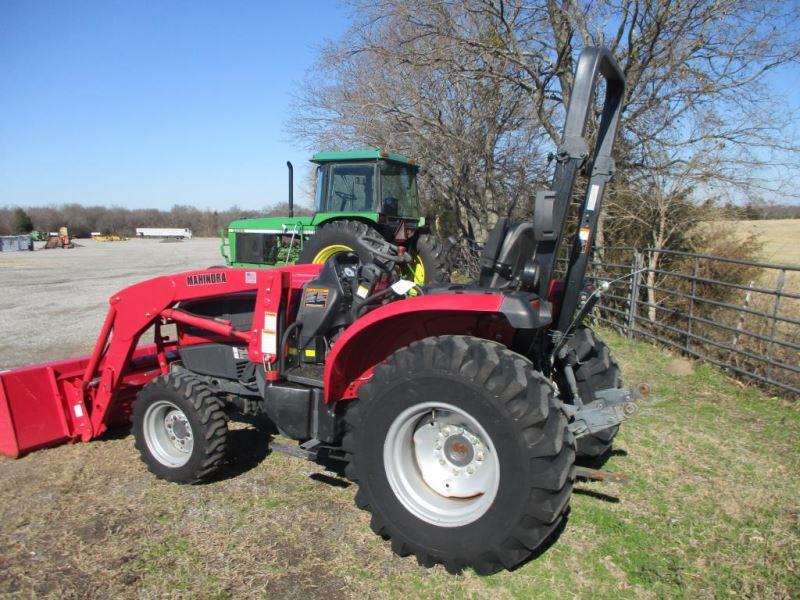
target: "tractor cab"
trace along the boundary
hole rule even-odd
[[[410,220],[409,226],[415,229],[419,219],[419,211],[416,178],[418,167],[414,161],[395,153],[377,150],[346,152],[319,152],[311,159],[317,166],[315,205],[316,219],[320,223],[335,215],[343,215],[365,217],[379,225],[399,224],[399,220]]]

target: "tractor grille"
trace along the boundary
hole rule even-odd
[[[244,374],[244,372],[248,364],[248,360],[237,360],[235,366],[237,378],[241,380]]]
[[[277,244],[276,235],[272,234],[258,233],[236,233],[236,251],[235,262],[251,263],[256,264],[274,264],[277,259]]]

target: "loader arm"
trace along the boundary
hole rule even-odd
[[[552,224],[545,239],[537,239],[535,258],[539,271],[539,297],[547,297],[564,233],[575,182],[578,173],[589,158],[589,146],[585,136],[587,122],[594,105],[594,96],[598,76],[605,78],[606,90],[593,157],[590,163],[590,176],[585,197],[579,211],[579,226],[572,243],[567,270],[562,305],[556,309],[559,315],[555,327],[556,331],[565,332],[574,316],[583,282],[589,253],[596,229],[606,185],[614,173],[612,151],[618,127],[625,90],[625,78],[611,52],[603,47],[588,47],[580,54],[568,108],[562,141],[557,153],[557,160],[549,200],[552,204]],[[534,224],[541,216],[534,214]]]
[[[15,456],[42,447],[75,440],[87,441],[104,433],[111,424],[124,422],[128,419],[130,402],[141,387],[156,376],[169,370],[169,363],[176,359],[177,341],[162,336],[161,325],[170,322],[181,323],[247,346],[250,360],[267,365],[277,362],[277,354],[266,352],[265,336],[277,334],[266,330],[265,318],[286,309],[283,292],[291,288],[298,289],[320,270],[317,264],[271,270],[215,269],[188,272],[155,278],[136,284],[113,295],[109,300],[110,307],[91,355],[0,372],[0,454]],[[251,328],[246,331],[238,331],[227,321],[194,315],[180,309],[180,302],[234,294],[255,291],[255,309]],[[154,343],[138,345],[141,337],[150,327],[154,328]],[[192,343],[202,343],[207,340],[200,339]]]

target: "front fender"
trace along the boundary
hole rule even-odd
[[[491,292],[477,293],[449,292],[431,294],[410,298],[387,304],[370,312],[353,323],[335,342],[327,360],[324,377],[325,401],[329,403],[342,399],[355,397],[358,387],[370,378],[373,368],[397,350],[423,338],[441,335],[468,335],[498,341],[508,346],[512,341],[516,329],[542,326],[549,322],[549,312],[543,321],[536,321],[535,316],[520,318],[520,300],[504,294]],[[538,299],[528,302],[530,315],[539,314],[539,303]]]

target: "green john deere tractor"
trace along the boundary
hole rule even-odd
[[[263,267],[297,263],[323,264],[335,253],[353,251],[364,261],[371,261],[376,254],[386,254],[385,247],[389,243],[404,247],[414,258],[406,276],[419,285],[446,280],[449,276],[442,244],[431,234],[419,212],[416,177],[419,167],[411,160],[398,154],[379,150],[316,153],[311,159],[317,166],[315,202],[315,214],[311,216],[293,216],[292,166],[289,162],[289,216],[234,220],[222,234],[221,252],[228,265],[240,267]]]

